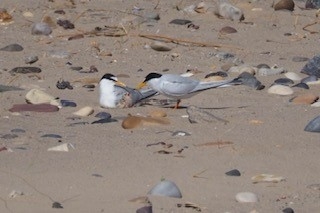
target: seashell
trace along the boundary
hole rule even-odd
[[[34,63],[39,60],[38,56],[27,56],[25,59],[25,63],[27,64],[31,64]]]
[[[302,67],[301,73],[303,73],[311,76],[312,75],[313,75],[319,78],[320,76],[320,55],[317,55],[315,56],[307,62],[303,68]]]
[[[219,32],[222,34],[228,34],[237,33],[237,30],[235,28],[228,26],[221,28]]]
[[[102,124],[106,123],[117,122],[117,120],[116,119],[108,118],[102,118],[104,119],[100,119],[92,122],[91,124]]]
[[[208,11],[209,6],[204,2],[201,2],[197,5],[196,6],[194,10],[195,11],[198,13],[206,13],[207,9]]]
[[[191,23],[192,23],[192,21],[184,19],[175,19],[171,21],[170,20],[169,24],[184,25]]]
[[[205,78],[212,77],[212,76],[216,76],[225,77],[223,78],[228,77],[228,74],[226,72],[222,71],[217,71],[219,72],[210,73],[205,76]]]
[[[244,20],[244,16],[242,10],[238,8],[225,1],[221,0],[218,6],[218,10],[214,12],[216,13],[215,14],[222,17],[226,19],[229,19],[233,21],[240,21]]]
[[[51,34],[52,33],[52,29],[51,28],[47,23],[39,22],[41,23],[37,23],[33,24],[31,31],[31,34],[34,35],[46,35],[46,36]]]
[[[231,170],[225,173],[227,176],[241,176],[241,174],[239,170],[235,169]]]
[[[76,103],[68,100],[60,100],[61,106],[64,107],[75,107],[78,105]]]
[[[255,74],[257,70],[256,68],[249,65],[240,65],[238,66],[234,66],[229,69],[228,72],[238,73],[242,74],[241,73],[245,72],[249,73],[253,75],[255,75]]]
[[[291,208],[289,207],[284,209],[283,208],[282,213],[294,213],[294,210]]]
[[[18,52],[23,50],[24,49],[21,45],[17,44],[12,44],[8,45],[0,49],[0,51],[14,52]]]
[[[289,100],[291,102],[297,104],[312,104],[318,100],[319,98],[320,97],[312,94],[302,94],[304,95],[300,95],[293,98]]]
[[[44,92],[44,91],[36,89],[32,89],[27,93],[25,97],[27,102],[33,104],[49,103],[53,100],[55,100],[57,99],[53,96]]]
[[[304,131],[311,132],[320,132],[320,116],[317,116],[317,117],[310,121],[305,128]]]
[[[266,64],[260,64],[255,67],[259,68],[257,69],[264,68],[270,69],[270,66]]]
[[[69,147],[73,148],[74,150],[74,146],[72,144],[68,143],[65,143],[63,144],[49,148],[48,149],[47,151],[54,151],[67,152],[69,151]]]
[[[314,82],[318,80],[318,77],[314,75],[311,75],[307,77],[302,79],[301,82],[302,83],[306,83],[307,84],[311,82]]]
[[[70,58],[71,56],[72,55],[68,52],[63,50],[50,50],[48,53],[49,56],[53,58],[60,58],[58,59]]]
[[[240,192],[238,193],[237,193],[235,198],[237,202],[242,203],[251,203],[258,202],[258,196],[251,192]]]
[[[279,183],[277,182],[285,181],[285,178],[283,177],[270,174],[258,174],[260,175],[253,176],[251,179],[253,183],[266,182]]]
[[[291,84],[294,84],[294,81],[288,78],[278,78],[280,79],[276,79],[274,82],[274,84],[286,85],[287,86]]]
[[[296,87],[305,89],[309,89],[309,86],[305,83],[299,83],[294,85],[291,87]]]
[[[294,9],[294,7],[295,5],[293,0],[281,0],[273,6],[274,10],[286,10],[293,11]]]
[[[63,27],[65,29],[74,29],[75,27],[73,23],[72,23],[68,20],[60,20],[60,18],[57,22],[58,25]]]
[[[111,114],[107,112],[100,112],[96,114],[95,117],[103,119],[110,119],[111,118]]]
[[[35,16],[34,15],[33,13],[29,11],[25,11],[25,13],[24,11],[22,15],[27,18],[31,18]]]
[[[190,136],[191,134],[187,132],[183,131],[176,131],[172,133],[172,136]]]
[[[77,111],[73,113],[75,115],[84,117],[87,116],[91,115],[94,111],[95,110],[91,107],[89,106],[85,106],[87,107],[84,107]]]
[[[297,74],[293,72],[288,72],[284,74],[286,78],[288,78],[294,81],[300,81],[302,78]]]
[[[169,46],[162,42],[156,41],[152,43],[151,42],[150,46],[153,50],[160,51],[169,51],[173,48],[171,48]]]
[[[275,94],[283,96],[289,95],[293,94],[293,90],[290,87],[282,85],[275,85],[271,86],[268,90],[268,93],[273,94]]]
[[[153,211],[152,210],[152,206],[146,206],[142,207],[136,210],[136,213],[152,213]]]
[[[11,112],[22,112],[26,111],[39,112],[55,112],[59,110],[60,109],[56,106],[49,104],[16,104],[11,108],[8,110]]]
[[[286,73],[286,70],[283,68],[261,68],[258,70],[258,74],[261,76],[266,76],[275,75],[279,74]]]
[[[311,103],[311,107],[320,107],[320,101],[318,101],[312,104]]]
[[[178,198],[182,198],[182,194],[181,194],[180,190],[174,182],[168,180],[164,180],[162,181],[151,189],[148,193],[148,194],[153,195],[160,196],[164,196]]]
[[[40,137],[45,138],[53,138],[60,139],[63,137],[61,135],[55,134],[45,134]]]

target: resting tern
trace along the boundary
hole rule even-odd
[[[99,85],[100,94],[99,99],[100,106],[106,108],[126,108],[131,107],[142,100],[150,97],[156,94],[157,92],[151,89],[143,90],[138,90],[128,87],[122,82],[117,79],[117,77],[112,74],[106,73],[101,79]]]
[[[145,80],[138,85],[137,89],[140,89],[147,85],[154,90],[165,96],[169,97],[169,98],[177,100],[175,107],[176,110],[179,106],[180,101],[181,103],[181,99],[189,98],[197,94],[202,91],[214,88],[228,86],[232,84],[237,82],[237,79],[225,80],[217,82],[203,81],[199,81],[195,79],[190,78],[175,74],[161,74],[153,72],[148,74],[145,78]]]

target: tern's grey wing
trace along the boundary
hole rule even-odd
[[[122,98],[128,94],[128,93],[127,89],[124,87],[115,85],[114,88],[114,92],[116,96],[116,105],[117,105],[124,99]]]
[[[196,92],[209,89],[214,88],[228,86],[232,85],[232,81],[233,83],[234,79],[228,79],[230,80],[226,80],[215,82],[200,82],[190,93]]]
[[[174,96],[178,97],[183,96],[189,93],[195,89],[199,83],[199,82],[195,80],[188,77],[183,77],[179,75],[174,75],[168,74],[164,76],[163,75],[163,79],[161,79],[161,89],[163,93],[174,97]]]

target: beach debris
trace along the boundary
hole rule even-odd
[[[294,7],[295,5],[293,0],[281,0],[278,2],[273,6],[274,10],[286,10],[293,11],[294,9]]]
[[[184,25],[186,25],[192,23],[192,21],[184,19],[175,19],[171,21],[170,20],[169,24]]]
[[[190,208],[195,210],[199,212],[203,211],[202,210],[201,208],[198,204],[187,202],[185,203],[178,203],[177,206],[179,208],[183,207],[188,208]]]
[[[6,9],[0,8],[0,24],[8,24],[12,22],[13,18],[7,11]]]
[[[41,90],[37,89],[32,89],[26,94],[25,98],[27,103],[35,104],[50,103],[54,103],[52,102],[56,101],[56,97],[53,96]]]
[[[305,7],[305,8],[310,9],[319,9],[320,7],[320,1],[318,0],[306,0]]]
[[[61,208],[59,209],[63,208],[62,204],[58,202],[53,202],[52,207],[53,208]]]
[[[182,195],[179,188],[178,187],[175,183],[169,180],[163,180],[152,188],[148,193],[150,195],[162,196],[178,198],[182,198]]]
[[[241,176],[241,174],[239,170],[237,169],[233,169],[225,173],[227,176]]]
[[[57,81],[56,86],[58,89],[66,89],[67,88],[71,90],[73,89],[73,86],[69,83],[71,82],[67,81],[61,80],[62,81]]]
[[[282,85],[273,85],[268,89],[268,93],[273,94],[275,94],[283,96],[291,95],[293,94],[293,90],[290,87]]]
[[[63,20],[59,19],[57,22],[58,25],[63,27],[65,29],[74,29],[75,27],[73,23],[72,23],[68,20]]]
[[[25,57],[25,60],[24,60],[26,64],[32,64],[39,60],[38,56],[29,56]]]
[[[73,114],[78,116],[85,117],[91,115],[94,111],[94,109],[93,108],[89,106],[86,106],[84,107],[73,113]]]
[[[215,15],[222,17],[226,19],[229,19],[233,21],[240,21],[244,20],[244,16],[242,10],[234,6],[227,1],[229,0],[219,0],[218,5],[217,9],[216,7]]]
[[[60,103],[62,107],[75,107],[78,105],[74,102],[69,100],[60,100]]]
[[[54,112],[59,111],[59,107],[54,105],[48,104],[42,103],[44,104],[15,104],[8,110],[11,112],[22,112],[26,111],[37,112]]]
[[[315,102],[319,99],[319,96],[309,93],[307,94],[305,94],[299,95],[289,100],[291,102],[297,104],[305,104],[309,105],[314,103]]]
[[[31,30],[31,34],[34,35],[43,35],[47,36],[51,34],[52,33],[52,29],[51,28],[48,24],[43,22],[38,22],[40,23],[34,23]]]
[[[13,68],[10,72],[11,73],[28,74],[31,73],[40,73],[42,70],[38,67],[17,67]]]
[[[150,46],[153,50],[160,51],[170,51],[172,48],[168,46],[168,45],[163,42],[157,41],[155,41],[151,43]]]
[[[10,44],[4,47],[0,48],[0,51],[14,52],[18,52],[23,51],[24,48],[20,45],[15,43],[14,44]]]
[[[63,152],[67,152],[69,151],[69,147],[73,149],[75,149],[75,147],[70,143],[63,143],[63,144],[49,148],[48,149],[47,151],[56,151]]]
[[[236,194],[235,198],[237,202],[242,203],[253,203],[258,202],[258,198],[257,195],[251,192],[240,192]]]
[[[306,74],[310,76],[313,75],[319,78],[320,76],[320,55],[317,55],[315,56],[306,63],[302,69],[301,72],[302,73]]]
[[[152,206],[150,205],[146,206],[140,208],[136,210],[136,213],[152,213],[153,211],[152,210]]]
[[[311,132],[320,132],[320,116],[318,116],[316,117],[309,122],[305,128],[304,131]]]
[[[256,175],[251,178],[251,179],[253,183],[268,182],[277,183],[283,181],[285,181],[285,178],[281,176],[278,176],[270,174],[258,174],[260,175]]]
[[[188,118],[189,122],[193,124],[194,123],[210,123],[220,121],[218,122],[228,123],[228,121],[218,117],[212,114],[212,113],[192,105],[190,106],[188,106],[187,110]]]
[[[16,198],[16,197],[24,195],[24,193],[22,191],[18,190],[14,190],[10,192],[8,196],[10,197],[8,198]]]

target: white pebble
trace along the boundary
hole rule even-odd
[[[286,77],[294,81],[299,81],[303,78],[301,77],[297,74],[293,72],[288,72],[284,74],[285,76]]]
[[[273,94],[281,95],[284,96],[293,94],[293,90],[290,87],[282,85],[275,85],[271,86],[268,90],[268,93]]]
[[[87,106],[85,107],[84,107],[77,111],[73,113],[75,115],[84,117],[87,116],[91,115],[94,111],[92,107],[88,106]]]
[[[26,95],[25,97],[27,101],[28,102],[32,104],[38,104],[47,103],[51,103],[51,102],[56,100],[57,99],[53,96],[44,92],[44,91],[36,89],[31,89]]]
[[[257,195],[251,192],[240,192],[238,193],[237,193],[235,198],[237,199],[235,200],[241,203],[251,203],[258,202],[258,198]]]
[[[225,0],[220,0],[220,3],[218,7],[218,11],[214,12],[217,13],[215,14],[221,16],[226,19],[229,19],[235,21],[240,21],[244,18],[243,13],[240,9],[232,5]]]
[[[49,35],[52,33],[52,29],[51,28],[48,24],[41,22],[39,23],[35,23],[33,26],[31,31],[32,35]]]

